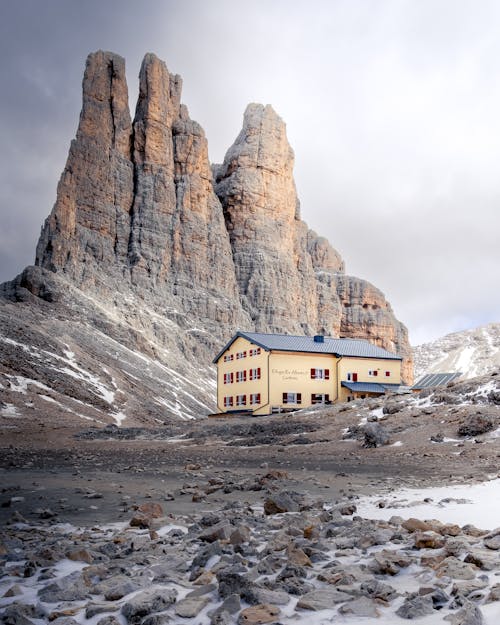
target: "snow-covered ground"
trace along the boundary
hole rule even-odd
[[[413,517],[421,519],[435,519],[445,523],[453,523],[461,526],[471,524],[482,529],[493,530],[500,525],[500,479],[497,478],[484,483],[448,486],[419,489],[403,489],[394,491],[386,496],[377,495],[362,498],[358,506],[358,512],[362,517],[374,519],[389,520],[392,516],[397,515],[406,518]],[[386,506],[382,508],[377,503],[384,501]]]

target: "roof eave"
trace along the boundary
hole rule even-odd
[[[231,346],[237,338],[244,338],[251,343],[260,347],[267,351],[271,351],[269,347],[260,342],[256,341],[249,336],[245,332],[237,331],[233,337],[229,341],[222,349],[213,360],[212,363],[216,364],[221,357]]]

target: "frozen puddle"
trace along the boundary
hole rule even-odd
[[[425,488],[421,489],[403,489],[391,492],[388,496],[379,496],[362,497],[357,506],[359,515],[366,518],[388,520],[394,515],[401,516],[405,518],[414,517],[421,519],[435,519],[445,523],[454,523],[460,525],[472,524],[479,528],[490,530],[494,529],[500,525],[500,479],[496,479],[478,484]],[[377,505],[381,501],[386,502],[386,507],[381,508]],[[459,503],[460,500],[467,500]]]

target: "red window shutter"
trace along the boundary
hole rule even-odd
[[[246,405],[246,395],[241,396],[243,397],[243,405]]]
[[[246,374],[246,370],[244,370],[243,373],[243,381],[246,381],[247,377]]]
[[[325,402],[328,402],[329,400],[329,394],[325,394]]]
[[[301,393],[297,393],[297,404],[301,404]]]
[[[311,379],[315,379],[316,377],[316,370],[315,368],[311,368]]]
[[[353,373],[352,375],[353,381],[357,381],[358,375],[357,373]]]
[[[261,368],[259,368],[261,367],[257,368],[257,379],[261,379]]]
[[[245,350],[243,353],[243,357],[244,359],[247,355],[247,353]]]
[[[251,369],[249,371],[249,380],[253,380],[254,379],[253,372],[255,370]]]
[[[385,373],[386,377],[390,377],[390,371],[386,371]]]
[[[329,376],[330,374],[329,369],[325,369],[325,379],[328,380],[329,380]]]
[[[234,374],[232,371],[230,374],[230,383],[233,383],[234,381]]]
[[[287,403],[287,394],[285,391],[282,395],[282,403],[285,404]]]
[[[378,376],[378,371],[376,370],[374,370],[373,374],[375,375],[373,376]]]
[[[256,403],[259,404],[261,403],[261,394],[259,393],[257,393],[256,398]]]

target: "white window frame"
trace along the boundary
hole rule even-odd
[[[250,394],[250,405],[260,405],[261,403],[261,394],[259,393],[252,393],[254,394]]]
[[[311,398],[311,403],[314,404],[324,404],[328,401],[330,401],[329,393],[312,393],[314,394],[310,394],[315,396],[315,397],[314,401],[312,397]],[[322,399],[318,399],[319,396]]]
[[[297,405],[301,405],[302,401],[302,397],[300,403],[298,401],[298,394],[302,395],[302,393],[296,392],[286,392],[287,397],[286,398],[286,402],[283,402],[287,404]]]
[[[246,406],[246,394],[241,394],[243,395],[237,395],[236,398],[236,406]]]

